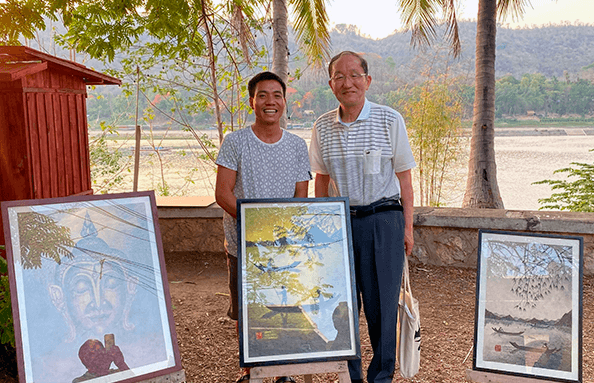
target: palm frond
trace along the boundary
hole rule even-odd
[[[294,20],[293,27],[296,33],[301,48],[315,66],[322,67],[330,56],[330,46],[329,19],[325,5],[325,0],[288,0],[291,6]]]
[[[250,56],[249,49],[255,50],[257,48],[254,36],[252,33],[247,21],[255,19],[252,3],[248,1],[238,0],[229,3],[229,12],[231,15],[231,23],[234,33],[239,39],[243,54],[249,65],[250,61]]]
[[[411,39],[411,44],[415,47],[423,45],[430,45],[437,37],[436,26],[442,22],[438,17],[439,12],[444,12],[444,21],[446,28],[446,39],[451,43],[451,50],[454,57],[460,56],[461,48],[456,12],[456,0],[400,0],[398,4],[405,29],[411,30],[412,34]]]
[[[505,20],[509,14],[512,18],[515,22],[523,17],[526,6],[532,7],[530,0],[499,0],[497,6],[497,13],[500,20]]]
[[[436,32],[435,27],[437,24],[437,20],[435,16],[440,4],[438,0],[401,0],[398,5],[401,12],[401,18],[405,29],[412,31],[411,44],[415,47],[422,45],[430,45],[432,41],[436,38]]]
[[[455,57],[459,56],[461,52],[461,45],[457,20],[456,11],[456,7],[455,0],[443,0],[443,8],[445,16],[446,32],[446,39],[450,42],[452,55]]]

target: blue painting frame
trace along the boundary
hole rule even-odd
[[[175,373],[182,370],[169,292],[154,193],[150,191],[105,195],[87,195],[60,198],[1,202],[5,234],[20,383],[64,381],[76,383],[135,382]]]
[[[479,230],[473,370],[483,371],[563,382],[582,382],[582,319],[583,237],[485,230]]]
[[[355,359],[360,357],[359,326],[351,235],[350,212],[347,197],[305,199],[298,198],[284,199],[241,199],[237,201],[238,259],[240,361],[242,367]]]

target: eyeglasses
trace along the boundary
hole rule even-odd
[[[338,84],[343,83],[345,82],[347,77],[353,82],[357,82],[367,76],[367,74],[363,73],[353,73],[347,76],[343,75],[345,74],[336,74],[330,79],[333,81]]]

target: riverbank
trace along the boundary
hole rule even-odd
[[[505,208],[516,210],[537,210],[541,206],[537,200],[551,196],[551,191],[549,185],[533,185],[534,182],[546,179],[566,179],[566,174],[554,174],[555,170],[571,166],[571,162],[594,163],[594,154],[589,150],[594,148],[594,127],[504,127],[496,128],[495,145],[498,184]],[[163,193],[163,178],[167,184],[167,190],[170,195],[205,196],[213,196],[216,176],[214,163],[200,159],[204,154],[190,132],[178,132],[163,137],[156,137],[152,140],[142,140],[141,147],[165,148],[167,150],[141,150],[139,190],[156,190],[159,195]],[[451,173],[451,178],[447,186],[442,191],[443,195],[442,202],[449,207],[460,207],[465,190],[468,161],[469,135],[465,135],[467,150],[462,153],[460,160]],[[118,147],[131,155],[131,150],[134,146],[133,136],[129,134],[121,134],[116,138],[110,136],[109,145]],[[122,186],[110,190],[110,192],[132,191],[133,173],[124,170]],[[289,131],[304,138],[309,145],[311,130],[307,129],[291,130]],[[200,136],[204,134],[218,144],[217,132],[213,130],[197,131]],[[133,170],[132,155],[128,160],[127,168]],[[310,185],[310,196],[313,196],[313,181]]]

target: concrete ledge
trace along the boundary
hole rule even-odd
[[[581,236],[584,240],[584,275],[594,275],[594,214],[550,211],[522,211],[516,210],[415,207],[414,224],[415,245],[413,251],[413,261],[428,264],[462,267],[477,267],[478,233],[480,229],[559,235]],[[210,196],[209,199],[167,201],[161,198],[157,200],[159,220],[164,252],[195,251],[208,253],[224,252],[224,235],[222,221],[223,211]]]
[[[494,209],[474,209],[419,207],[415,207],[414,226],[436,226],[457,228],[520,231],[534,232],[588,234],[594,233],[594,214],[588,213],[545,211],[529,211]]]
[[[215,198],[211,196],[201,197],[169,197],[157,196],[156,200],[159,218],[222,218],[223,214],[223,210],[215,203]]]

